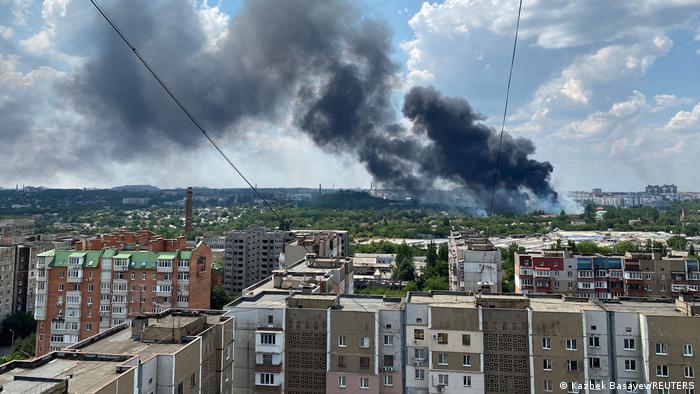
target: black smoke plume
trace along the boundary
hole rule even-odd
[[[391,59],[391,35],[384,23],[364,16],[346,0],[257,0],[244,2],[217,44],[211,46],[190,1],[154,1],[126,0],[109,4],[109,10],[142,53],[213,134],[237,132],[241,121],[252,118],[280,121],[291,113],[294,125],[326,150],[350,153],[359,159],[374,178],[384,186],[405,188],[419,194],[441,183],[460,187],[468,192],[475,208],[488,208],[496,163],[498,136],[463,99],[443,97],[433,88],[414,87],[406,94],[402,113],[412,126],[403,126],[390,100],[398,85],[400,68]],[[79,77],[65,86],[68,101],[84,116],[95,120],[91,133],[125,159],[162,149],[163,143],[185,148],[201,141],[200,137],[107,26],[95,15],[89,27],[94,48]],[[530,158],[535,151],[532,141],[504,135],[498,179],[497,210],[524,211],[535,200],[557,201],[549,181],[552,165]]]

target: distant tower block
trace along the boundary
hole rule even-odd
[[[190,233],[192,230],[192,187],[188,187],[187,191],[186,202],[186,209],[185,226],[185,230],[186,234]]]

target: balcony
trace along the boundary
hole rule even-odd
[[[284,340],[282,331],[268,330],[256,330],[256,353],[277,354],[283,353],[284,349],[283,342]]]
[[[125,258],[123,259],[114,259],[113,270],[113,271],[120,272],[127,271],[129,266],[129,260]]]
[[[157,272],[170,273],[174,272],[173,271],[173,263],[172,259],[159,259],[157,263]]]
[[[67,273],[67,282],[72,283],[78,283],[82,282],[83,274],[83,273],[82,269],[80,269],[68,268]]]

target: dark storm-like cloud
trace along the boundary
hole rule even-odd
[[[391,61],[391,36],[386,24],[362,15],[346,0],[258,0],[245,2],[213,49],[190,1],[154,1],[124,0],[109,4],[108,11],[161,76],[214,136],[237,132],[242,121],[252,119],[281,122],[291,113],[294,125],[325,151],[349,153],[358,159],[380,184],[421,192],[442,180],[461,186],[473,196],[476,207],[488,207],[496,160],[497,134],[481,123],[482,119],[463,99],[444,97],[432,88],[414,88],[406,95],[402,113],[413,125],[404,128],[391,104],[391,96],[397,84],[398,65]],[[75,76],[62,82],[60,90],[67,105],[86,119],[86,132],[105,156],[126,160],[170,149],[188,149],[204,140],[100,17],[94,12],[82,28],[75,30],[74,39],[85,40],[87,59]],[[557,200],[548,180],[553,166],[530,158],[536,149],[530,140],[504,135],[498,186],[499,209],[525,210],[529,193],[541,199]],[[72,2],[69,7],[85,7]]]

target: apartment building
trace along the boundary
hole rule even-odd
[[[349,256],[349,237],[347,231],[335,230],[292,230],[293,239],[284,244],[280,264],[284,266],[298,262],[310,253],[322,258],[345,257]]]
[[[283,250],[284,244],[293,239],[292,233],[285,231],[269,230],[252,224],[244,230],[234,230],[226,236],[226,247],[224,255],[224,286],[229,292],[239,293],[245,288],[270,276],[272,271],[280,266],[279,258]]]
[[[472,229],[452,231],[448,239],[449,253],[448,259],[449,265],[449,280],[450,290],[457,291],[488,293],[500,293],[502,288],[502,268],[500,251],[487,239]]]
[[[672,257],[662,256],[658,253],[628,253],[616,256],[592,255],[572,255],[565,251],[543,251],[537,254],[515,254],[515,280],[516,294],[561,294],[587,298],[609,299],[625,296],[631,297],[674,298],[682,294],[692,293],[700,290],[700,267],[697,259],[686,257]]]
[[[77,243],[76,249],[47,251],[37,256],[36,296],[34,314],[37,325],[36,354],[40,355],[59,350],[90,336],[126,322],[133,317],[148,312],[161,312],[172,307],[209,309],[211,281],[211,249],[201,242],[196,248],[189,250],[185,248],[185,239],[169,240],[159,238],[148,232],[136,234],[107,235]]]
[[[111,394],[134,393],[144,394],[165,393],[217,393],[232,394],[232,374],[233,320],[222,316],[222,312],[202,312],[178,310],[169,310],[163,313],[142,315],[134,318],[134,325],[121,324],[79,342],[62,351],[55,351],[29,361],[14,361],[0,366],[0,385],[3,391],[14,393],[24,392],[40,394],[69,393],[88,393]]]
[[[698,363],[695,352],[700,343],[696,334],[700,328],[700,303],[686,298],[647,300],[628,298],[604,300],[547,295],[484,295],[459,292],[410,292],[404,300],[388,297],[320,294],[271,288],[258,288],[228,305],[226,316],[233,316],[235,322],[234,389],[240,393],[274,392],[301,393],[402,393],[416,394],[449,393],[619,393],[646,392],[640,384],[650,382],[669,384],[677,382],[668,392],[691,393],[681,387],[694,382]],[[584,390],[582,383],[598,386],[600,390]],[[611,380],[619,385],[609,390]]]

